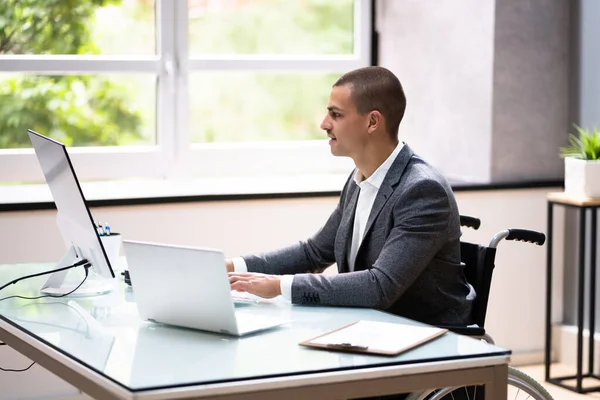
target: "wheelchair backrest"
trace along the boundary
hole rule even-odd
[[[485,321],[488,301],[490,292],[496,248],[493,248],[466,242],[461,242],[461,260],[465,266],[465,274],[466,280],[474,287],[476,294],[476,298],[474,302],[471,319],[473,323],[483,328]]]

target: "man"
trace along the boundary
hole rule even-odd
[[[228,260],[227,265],[232,289],[268,298],[282,295],[294,304],[365,307],[379,309],[426,323],[441,325],[468,325],[474,292],[466,281],[460,261],[460,224],[456,201],[449,185],[441,174],[414,153],[410,146],[398,141],[398,129],[406,108],[406,101],[401,83],[393,73],[383,67],[366,67],[349,72],[339,78],[333,86],[327,108],[328,112],[320,126],[327,133],[332,155],[352,157],[356,167],[343,188],[339,203],[323,227],[311,238],[285,248],[263,254]],[[340,272],[336,275],[319,274],[335,261]]]

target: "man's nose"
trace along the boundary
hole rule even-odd
[[[320,125],[320,128],[323,130],[330,130],[331,128],[331,124],[328,118],[328,116],[325,116]]]

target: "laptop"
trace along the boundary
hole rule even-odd
[[[273,328],[289,321],[253,314],[247,308],[242,312],[236,312],[226,269],[224,254],[219,250],[125,240],[123,244],[135,299],[141,318],[154,322],[238,336]]]

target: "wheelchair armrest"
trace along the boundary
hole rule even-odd
[[[486,334],[485,329],[475,325],[471,326],[439,326],[439,328],[447,329],[455,333],[464,335],[469,336],[483,336]]]

